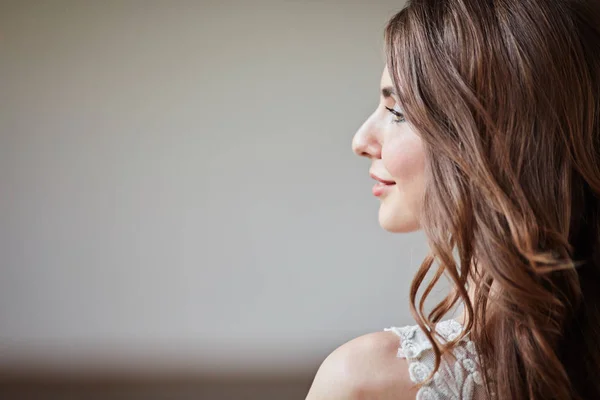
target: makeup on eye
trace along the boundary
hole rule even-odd
[[[403,114],[403,113],[400,112],[392,108],[385,106],[386,109],[396,117],[398,117],[393,121],[397,123],[403,122],[406,120]]]

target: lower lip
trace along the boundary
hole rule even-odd
[[[378,197],[382,195],[396,185],[394,184],[388,184],[380,183],[380,182],[375,184],[372,190],[373,194],[373,195]]]

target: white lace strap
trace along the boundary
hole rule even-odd
[[[432,348],[431,344],[425,335],[417,325],[412,326],[396,327],[386,328],[385,331],[393,331],[400,339],[400,345],[398,351],[398,357],[410,359],[414,359],[419,357],[423,351]],[[462,332],[462,326],[455,320],[440,321],[436,326],[436,331],[447,341],[455,339]]]
[[[484,399],[481,375],[477,359],[474,343],[467,339],[462,341],[452,350],[456,360],[450,361],[443,358],[439,370],[435,373],[432,381],[420,388],[417,394],[417,400],[465,400]],[[396,356],[407,359],[410,379],[415,383],[421,383],[429,376],[435,364],[435,358],[431,344],[422,330],[416,326],[392,327],[384,330],[394,332],[400,339],[400,345]],[[436,324],[436,330],[442,337],[442,341],[451,341],[461,334],[463,327],[456,320],[447,320]]]
[[[406,326],[404,327],[393,327],[385,329],[385,331],[393,331],[400,339],[400,345],[398,349],[397,356],[401,358],[414,359],[420,356],[423,351],[432,348],[431,344],[427,339],[423,340],[422,333],[418,326]]]

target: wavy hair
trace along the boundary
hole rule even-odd
[[[501,399],[600,399],[600,294],[600,0],[410,0],[404,8],[390,20],[385,30],[386,61],[405,117],[424,141],[427,161],[427,185],[424,196],[421,224],[432,250],[419,269],[410,287],[411,312],[434,346],[437,371],[442,357],[467,333],[478,349],[486,390]],[[443,344],[433,328],[449,311],[463,304],[465,319],[463,336]],[[451,281],[452,289],[442,302],[425,311],[425,300],[443,275]],[[430,273],[434,276],[423,284]]]

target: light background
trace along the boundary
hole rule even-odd
[[[408,284],[427,250],[423,234],[391,235],[377,225],[378,200],[372,196],[368,160],[357,158],[351,151],[352,135],[377,104],[379,80],[383,66],[383,29],[387,20],[404,5],[402,1],[245,1],[108,1],[0,1],[0,364],[54,363],[77,367],[95,363],[120,363],[146,367],[184,364],[211,371],[300,369],[313,366],[338,345],[354,337],[390,326],[412,323],[408,306]]]

